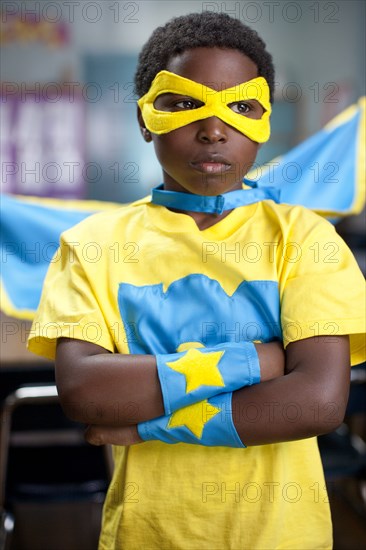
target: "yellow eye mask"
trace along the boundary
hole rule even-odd
[[[262,76],[226,89],[217,91],[204,85],[170,72],[163,70],[158,73],[154,79],[148,92],[137,101],[141,110],[143,119],[148,130],[156,134],[162,134],[170,132],[193,122],[215,116],[256,142],[262,143],[268,140],[270,135],[270,124],[269,119],[271,111],[271,105],[269,99],[269,87],[267,82]],[[172,112],[156,109],[154,103],[159,96],[166,93],[177,94],[197,100],[205,104],[193,109]],[[229,105],[246,101],[255,100],[263,107],[264,111],[259,118],[250,118],[246,115],[234,111]]]

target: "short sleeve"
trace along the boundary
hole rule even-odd
[[[62,234],[60,247],[51,261],[44,283],[40,304],[33,322],[28,339],[28,350],[52,360],[55,356],[57,339],[63,337],[74,338],[94,343],[110,351],[114,350],[113,339],[94,291],[92,282],[88,278],[83,267],[83,260],[79,258],[76,243],[69,243]]]
[[[313,231],[303,243],[293,243],[292,253],[288,260],[286,281],[283,285],[283,294],[281,302],[281,321],[285,348],[292,341],[319,336],[350,335],[351,351],[351,364],[355,365],[365,361],[365,306],[366,302],[365,281],[352,253],[345,243],[328,222],[324,221]]]

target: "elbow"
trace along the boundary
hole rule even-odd
[[[55,364],[55,375],[60,404],[65,415],[73,421],[86,424],[100,423],[102,403],[99,390],[100,380],[100,363],[95,360],[96,356],[105,352],[104,349],[89,343],[65,338],[58,340]]]
[[[80,422],[85,423],[85,414],[83,414],[83,408],[81,405],[82,401],[78,392],[68,389],[63,388],[61,384],[57,384],[57,388],[59,397],[60,404],[64,414],[71,420],[75,422]]]
[[[58,369],[56,363],[56,383],[60,404],[65,415],[72,421],[86,424],[92,422],[91,417],[91,407],[87,403],[87,397],[85,394],[85,386],[79,376],[68,376],[66,369]]]
[[[310,415],[308,416],[309,424],[309,431],[313,433],[313,435],[323,435],[332,432],[341,426],[345,417],[348,399],[348,390],[346,394],[340,391],[336,392],[328,391],[316,396],[312,395],[312,402],[310,408]]]

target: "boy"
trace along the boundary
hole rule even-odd
[[[155,31],[141,52],[135,81],[139,99],[138,119],[145,142],[152,142],[163,171],[163,184],[149,197],[112,213],[94,215],[61,236],[61,261],[51,264],[29,348],[56,360],[56,377],[62,406],[71,418],[89,424],[87,439],[93,444],[114,443],[115,472],[105,503],[100,549],[310,549],[331,547],[331,524],[320,459],[315,436],[335,429],[342,421],[348,397],[349,364],[363,361],[363,279],[352,255],[329,223],[303,208],[276,204],[274,191],[243,187],[242,180],[255,159],[259,145],[268,139],[274,76],[272,60],[258,34],[225,14],[203,13],[178,17]],[[97,244],[99,253],[97,262],[90,262],[82,252],[87,243]]]

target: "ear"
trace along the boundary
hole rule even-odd
[[[146,128],[142,115],[141,110],[139,106],[137,106],[137,116],[139,124],[141,135],[142,133],[143,138],[146,142],[150,142],[152,141],[152,137],[150,131]]]

